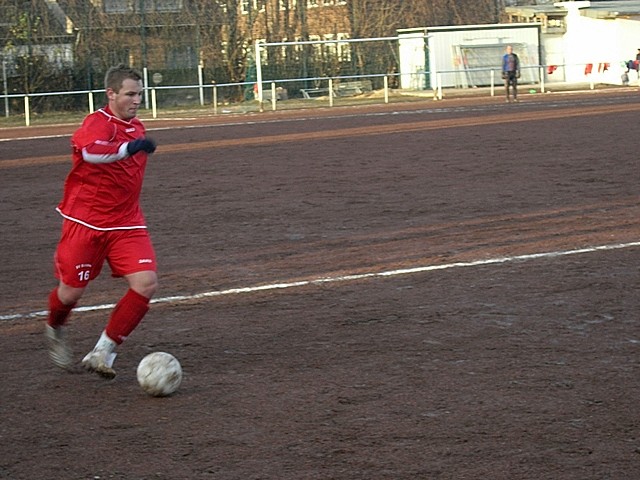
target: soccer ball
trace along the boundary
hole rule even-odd
[[[161,397],[168,396],[175,392],[181,384],[182,378],[182,369],[178,360],[171,354],[164,352],[154,352],[145,356],[140,362],[137,368],[137,379],[139,384],[146,393],[152,396]]]

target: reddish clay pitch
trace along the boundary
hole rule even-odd
[[[0,217],[2,221],[0,323],[0,479],[457,479],[634,479],[640,470],[640,325],[638,157],[635,132],[640,106],[636,91],[572,95],[527,96],[521,104],[507,105],[500,99],[431,101],[418,104],[323,110],[203,119],[210,124],[188,128],[185,122],[146,122],[160,146],[149,166],[143,202],[161,266],[161,292],[148,317],[120,349],[115,381],[57,370],[48,360],[42,334],[46,295],[53,286],[52,259],[61,221],[54,211],[68,167],[68,136],[0,142]],[[137,386],[134,369],[145,353],[168,350],[181,360],[186,378],[175,396],[161,399],[147,397]],[[68,330],[78,361],[94,344],[108,316],[108,309],[74,313]],[[114,303],[125,287],[105,270],[81,302],[85,308]],[[31,128],[27,134],[68,133],[72,128]],[[16,136],[25,129],[4,129],[0,137]]]

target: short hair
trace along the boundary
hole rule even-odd
[[[141,81],[142,79],[140,72],[133,68],[125,66],[124,64],[120,64],[109,68],[105,76],[105,90],[111,88],[114,92],[118,93],[125,79],[131,79],[137,81]]]

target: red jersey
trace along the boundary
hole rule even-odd
[[[143,150],[129,157],[127,150],[128,142],[144,136],[145,128],[141,121],[135,117],[128,121],[115,117],[107,106],[87,116],[80,127],[72,136],[72,168],[65,181],[63,198],[57,208],[63,217],[96,230],[112,230],[146,228],[145,220],[139,202],[148,155]]]

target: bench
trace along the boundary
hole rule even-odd
[[[360,81],[356,81],[340,82],[335,89],[338,96],[353,96],[358,95],[372,91],[372,84],[370,80],[364,80]]]
[[[301,89],[300,91],[302,94],[304,99],[310,99],[329,95],[329,88],[310,88],[308,89]],[[336,95],[336,91],[333,92],[334,98]]]
[[[282,87],[276,87],[276,100],[288,100],[288,90]],[[269,89],[263,89],[262,95],[263,101],[272,101],[272,91],[269,87]],[[257,100],[257,91],[254,91],[254,96]]]
[[[336,82],[332,92],[334,97],[345,97],[359,95],[372,91],[372,82],[369,80],[363,80],[359,81],[350,81]],[[329,88],[307,88],[299,90],[305,99],[310,99],[329,95]]]

